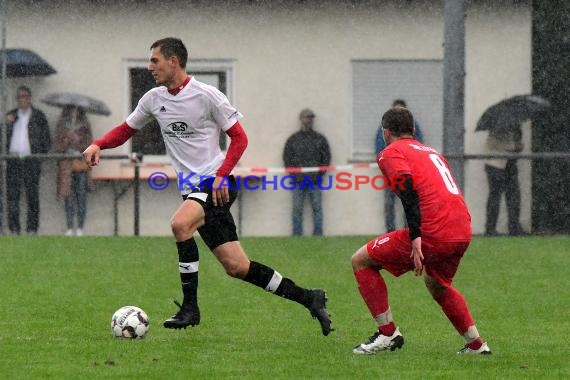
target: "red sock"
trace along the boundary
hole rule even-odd
[[[470,326],[474,325],[474,321],[471,315],[466,302],[462,294],[453,287],[449,287],[444,293],[435,300],[441,307],[444,313],[459,333],[462,335],[466,332]]]
[[[393,335],[396,329],[396,324],[395,326],[394,322],[391,322],[385,325],[379,326],[379,330],[383,336],[388,336],[388,337]]]
[[[479,337],[472,341],[467,344],[470,349],[474,350],[478,350],[483,345],[484,341]]]
[[[381,275],[377,270],[370,268],[365,268],[354,272],[359,291],[371,314],[375,317],[389,310],[389,307],[387,289],[386,285]]]

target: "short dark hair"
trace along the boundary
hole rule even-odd
[[[32,92],[31,90],[28,86],[22,85],[17,88],[17,92],[21,92],[21,91],[25,92],[30,96],[32,96]]]
[[[179,38],[167,37],[156,41],[151,45],[150,49],[153,49],[159,47],[161,52],[164,57],[169,58],[175,56],[178,58],[180,67],[185,68],[187,62],[188,56],[188,52],[183,42]]]
[[[388,111],[386,111],[382,117],[382,128],[389,130],[393,134],[398,137],[402,135],[408,134],[412,135],[414,131],[414,121],[412,113],[406,108],[399,106],[390,108]]]
[[[406,104],[405,100],[401,99],[395,99],[392,104],[393,107],[397,106],[401,106],[407,108],[407,104]]]

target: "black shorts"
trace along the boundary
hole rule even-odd
[[[217,247],[227,242],[238,241],[235,223],[230,211],[231,206],[237,197],[238,193],[236,181],[234,176],[229,176],[226,185],[229,181],[229,193],[230,197],[229,202],[221,206],[214,207],[212,197],[212,190],[211,186],[215,178],[209,178],[205,180],[189,194],[183,196],[183,200],[191,199],[201,204],[205,213],[205,223],[202,227],[198,228],[198,232],[206,244],[212,251]]]

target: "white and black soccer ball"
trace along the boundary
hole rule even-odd
[[[134,306],[124,306],[117,310],[113,315],[111,321],[111,328],[114,336],[121,338],[139,339],[144,337],[147,333],[149,329],[149,319],[146,313],[141,308]]]

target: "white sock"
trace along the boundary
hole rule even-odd
[[[467,343],[469,343],[475,340],[480,337],[477,329],[475,325],[473,325],[468,328],[468,329],[463,335]]]

